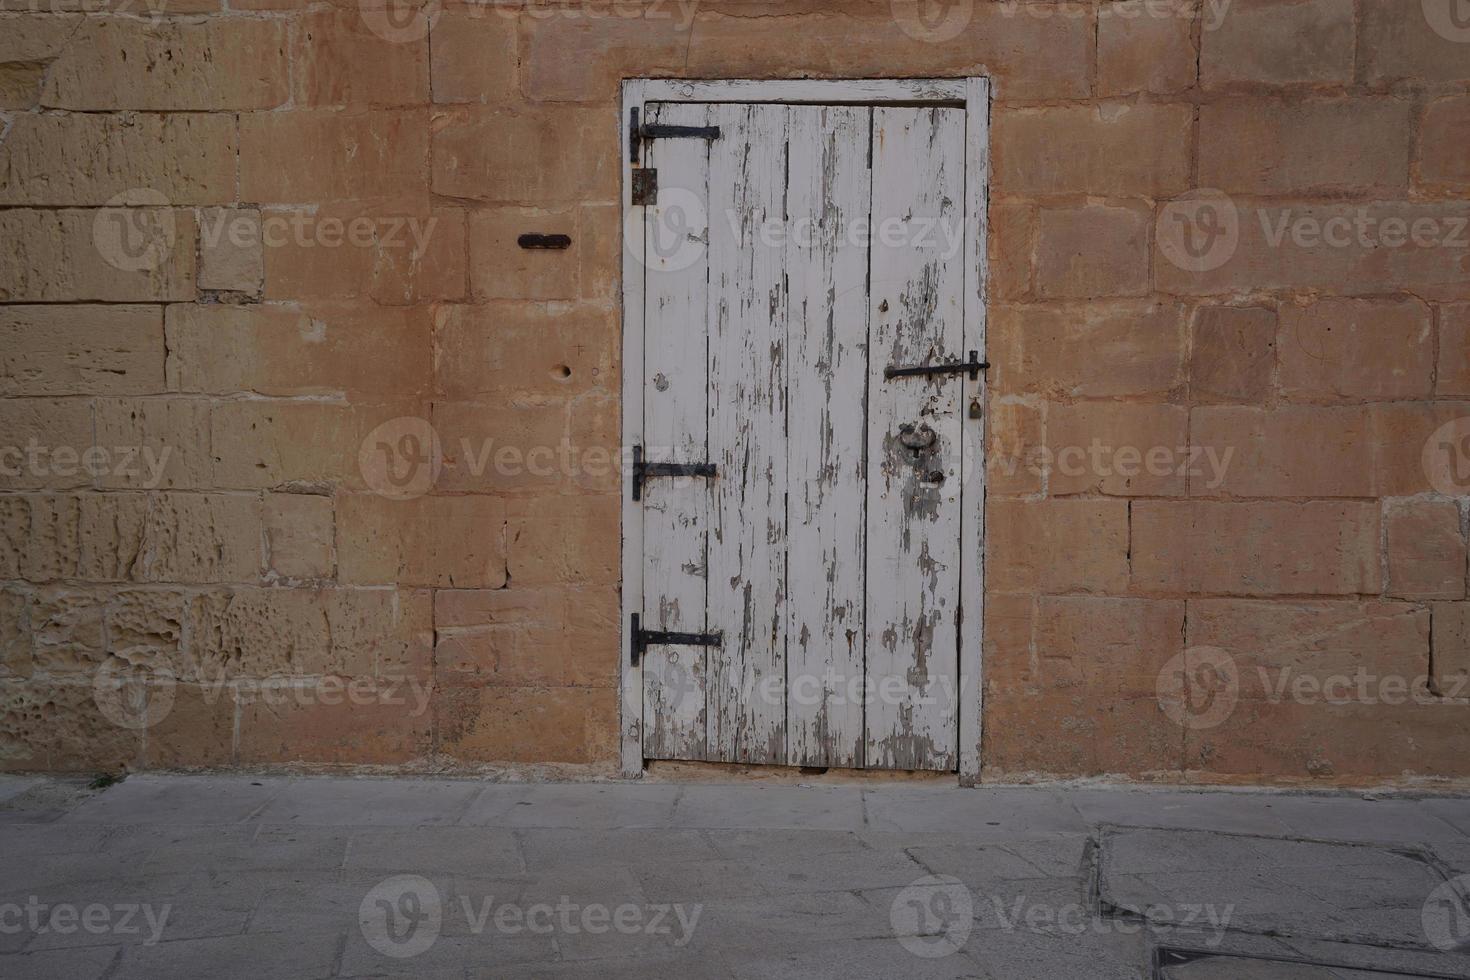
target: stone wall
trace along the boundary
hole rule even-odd
[[[1466,542],[1470,436],[1470,30],[1445,0],[1134,0],[1079,2],[864,0],[430,3],[416,12],[390,0],[3,0],[0,19],[0,645],[0,769],[315,764],[559,763],[614,768],[618,723],[618,498],[619,80],[625,77],[865,77],[990,75],[993,81],[985,764],[988,777],[1114,773],[1165,779],[1336,780],[1466,775],[1470,653]],[[525,230],[571,234],[567,252],[524,252],[515,242]]]

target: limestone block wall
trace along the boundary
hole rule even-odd
[[[1348,781],[1470,775],[1470,604],[1466,594],[1470,430],[1470,32],[1453,0],[958,0],[945,5],[906,0],[455,0],[7,0],[0,21],[0,769],[47,770],[300,764],[419,766],[536,762],[613,769],[618,732],[619,82],[623,77],[991,77],[994,81],[990,259],[985,751],[987,778],[1108,773],[1169,780]],[[522,232],[570,234],[568,251],[522,251]]]

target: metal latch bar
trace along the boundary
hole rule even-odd
[[[721,129],[717,126],[696,126],[640,123],[640,109],[634,106],[630,110],[629,138],[630,146],[630,162],[635,164],[639,162],[642,142],[660,138],[692,138],[717,139],[721,137]]]
[[[723,646],[723,632],[697,633],[645,630],[641,628],[641,615],[634,612],[631,616],[631,663],[636,666],[650,645],[704,646],[711,647]]]
[[[980,361],[978,351],[970,350],[968,360],[935,365],[904,367],[890,366],[885,368],[884,373],[885,379],[914,376],[924,376],[966,373],[972,381],[978,380],[979,372],[989,368],[989,363]]]
[[[632,449],[633,462],[632,485],[632,500],[641,500],[644,481],[650,478],[688,476],[712,478],[717,477],[717,466],[713,463],[651,463],[644,460],[642,445],[634,445]]]

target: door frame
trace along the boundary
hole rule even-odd
[[[620,134],[622,274],[620,323],[622,331],[622,407],[620,699],[620,756],[623,775],[634,779],[643,772],[643,665],[631,663],[631,615],[643,611],[643,508],[632,500],[631,446],[643,442],[644,281],[642,260],[628,249],[623,232],[632,213],[629,111],[648,102],[753,103],[952,106],[966,109],[966,178],[963,316],[963,348],[986,352],[990,81],[983,76],[951,79],[731,80],[626,79],[623,83],[618,128]],[[968,785],[979,780],[981,743],[984,580],[985,445],[988,410],[978,432],[962,440],[960,555],[974,557],[961,563],[959,591],[961,612],[958,698],[960,783]],[[963,380],[962,406],[975,397],[986,407],[986,379],[983,371],[977,381]]]

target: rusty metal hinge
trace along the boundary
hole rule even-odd
[[[656,168],[636,168],[631,169],[631,205],[636,206],[650,206],[657,204],[658,182],[658,172]]]
[[[633,467],[631,492],[633,501],[641,500],[643,484],[649,478],[687,476],[713,478],[718,475],[715,463],[694,463],[690,464],[672,463],[651,463],[644,460],[642,445],[632,446]]]
[[[693,126],[640,123],[640,108],[633,106],[630,110],[629,135],[629,146],[630,162],[637,165],[640,161],[642,143],[661,138],[700,138],[709,140],[721,138],[721,131],[719,126]]]
[[[631,629],[630,652],[631,663],[636,666],[650,645],[704,646],[713,647],[721,646],[723,642],[723,632],[703,633],[693,633],[647,630],[641,629],[641,615],[634,612],[631,616]]]
[[[968,360],[935,365],[904,367],[889,366],[884,369],[884,379],[913,376],[923,376],[964,373],[969,375],[970,380],[978,380],[979,372],[989,369],[989,363],[980,361],[978,351],[972,350],[969,354]]]

